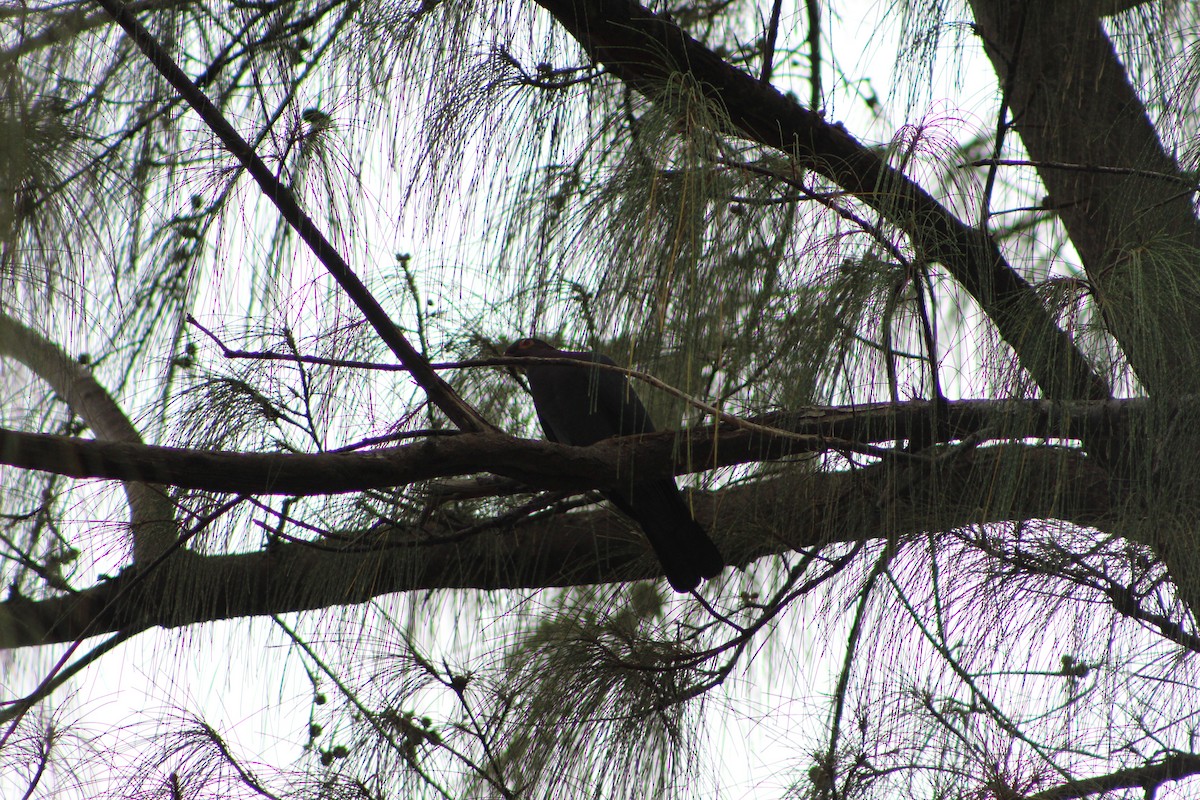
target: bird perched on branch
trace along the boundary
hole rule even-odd
[[[610,437],[655,431],[648,413],[624,375],[614,371],[570,366],[532,363],[523,366],[541,427],[549,441],[584,447]],[[603,496],[636,522],[645,533],[673,589],[686,593],[697,586],[702,578],[713,578],[725,567],[722,556],[701,526],[695,521],[673,478],[635,482],[627,489],[607,491]],[[562,351],[538,339],[526,338],[511,345],[504,354],[511,356],[572,359],[580,362],[614,365],[613,361],[600,353]]]

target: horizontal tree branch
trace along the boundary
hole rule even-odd
[[[534,518],[448,542],[445,527],[365,532],[348,545],[340,539],[314,542],[276,541],[257,552],[208,556],[182,552],[170,572],[130,571],[72,595],[40,600],[12,597],[0,604],[0,649],[54,643],[120,630],[180,625],[365,602],[377,596],[404,591],[444,589],[513,590],[616,582],[661,577],[661,568],[644,541],[622,517],[606,508]],[[853,471],[815,472],[799,467],[772,478],[707,493],[691,493],[693,509],[733,567],[744,568],[763,556],[839,542],[895,537],[1009,520],[1058,519],[1081,525],[1102,525],[1113,510],[1106,474],[1080,452],[1069,448],[1014,444],[961,451],[950,457],[881,464]],[[1000,486],[995,476],[1009,476]]]
[[[1094,795],[1105,794],[1121,789],[1139,788],[1144,790],[1147,798],[1153,798],[1156,788],[1169,781],[1175,781],[1200,774],[1200,755],[1189,753],[1173,753],[1157,761],[1138,767],[1122,770],[1105,775],[1074,781],[1027,796],[1026,800],[1076,800]]]
[[[927,401],[839,408],[819,407],[752,418],[748,429],[722,425],[610,439],[586,448],[516,438],[497,433],[467,433],[429,438],[412,444],[369,451],[313,454],[212,451],[81,439],[0,429],[0,463],[77,478],[148,482],[192,489],[243,494],[322,495],[401,486],[424,480],[489,472],[544,489],[610,489],[628,482],[633,475],[642,480],[811,453],[863,451],[888,455],[888,451],[864,446],[910,440],[928,442],[966,439],[1080,438],[1126,426],[1130,417],[1145,407],[1144,401],[1135,399],[1060,405],[1043,401],[956,401],[937,409]],[[913,458],[911,454],[896,450],[895,458]]]

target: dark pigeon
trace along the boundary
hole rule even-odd
[[[569,366],[523,364],[540,424],[549,441],[584,447],[613,436],[638,434],[655,431],[649,414],[623,374],[607,370],[592,370]],[[694,589],[702,578],[713,578],[725,567],[723,558],[702,527],[694,519],[673,478],[634,483],[628,490],[605,492],[604,496],[643,529],[672,587],[680,593]],[[590,363],[615,364],[611,359],[599,353],[562,351],[542,341],[529,338],[512,344],[505,355],[551,358],[567,358]]]

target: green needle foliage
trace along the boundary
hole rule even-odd
[[[0,794],[6,797],[595,798],[774,796],[812,799],[1191,797],[1200,785],[1196,724],[1200,649],[1200,218],[1199,10],[1172,0],[630,3],[625,0],[221,0],[71,0],[0,6],[0,581]],[[543,443],[519,364],[500,355],[525,336],[610,355],[631,377],[662,433],[580,448]],[[730,567],[689,596],[671,593],[641,531],[601,499],[631,482],[673,476]]]

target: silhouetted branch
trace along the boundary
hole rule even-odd
[[[451,588],[520,589],[619,582],[661,577],[661,565],[648,553],[645,541],[620,516],[606,508],[536,517],[463,540],[424,545],[423,540],[453,532],[430,522],[401,529],[378,528],[320,542],[273,541],[262,551],[204,557],[192,552],[172,571],[128,571],[69,596],[40,600],[12,597],[0,604],[0,649],[67,641],[131,627],[172,626],[357,603],[395,592]],[[899,478],[897,467],[885,464],[843,472],[815,473],[798,469],[748,485],[728,487],[712,494],[692,493],[690,501],[697,520],[707,528],[732,567],[744,568],[762,556],[845,541],[860,541],[1013,520],[1058,519],[1077,525],[1102,525],[1114,513],[1107,477],[1077,451],[1016,444],[967,450],[953,459],[918,462]],[[994,477],[999,470],[1013,478],[1002,502],[996,499]],[[549,449],[536,459],[563,465]],[[939,486],[936,504],[924,492]]]
[[[630,87],[654,99],[675,73],[693,75],[696,87],[726,114],[738,133],[794,159],[798,169],[811,170],[830,179],[884,215],[911,238],[914,248],[941,264],[974,297],[1046,395],[1059,400],[1101,399],[1110,396],[1109,388],[1063,330],[1059,328],[1031,286],[1006,261],[997,246],[986,234],[964,223],[914,181],[886,163],[878,153],[857,141],[847,130],[732,65],[681,29],[673,20],[628,0],[538,0],[586,50],[589,56]]]
[[[471,431],[496,430],[454,392],[453,388],[431,370],[426,360],[407,340],[379,303],[299,204],[291,190],[279,180],[221,112],[178,66],[167,52],[136,18],[122,0],[96,0],[118,23],[159,72],[186,101],[257,182],[264,195],[274,203],[281,215],[296,231],[364,315],[375,331],[408,369],[416,382],[424,388],[433,402],[461,429]]]
[[[1037,401],[980,401],[947,402],[934,432],[933,405],[925,401],[846,408],[820,407],[753,417],[736,426],[728,424],[610,439],[585,448],[485,433],[465,433],[370,451],[306,454],[215,451],[89,440],[0,429],[0,463],[77,478],[141,481],[201,490],[248,494],[324,495],[408,485],[418,481],[488,472],[544,489],[612,488],[633,473],[648,479],[820,452],[858,452],[879,456],[920,457],[874,445],[902,440],[936,441],[1041,438],[1075,439],[1123,426],[1145,406],[1138,400],[1066,405]]]
[[[1176,753],[1144,766],[1114,772],[1107,775],[1073,781],[1027,796],[1024,800],[1074,800],[1121,789],[1137,788],[1144,789],[1146,798],[1152,798],[1157,788],[1170,781],[1175,781],[1200,774],[1200,755],[1188,753]]]

